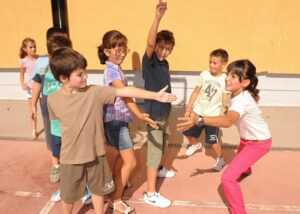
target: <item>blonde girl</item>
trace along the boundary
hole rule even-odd
[[[36,53],[36,44],[34,39],[30,38],[25,38],[22,42],[20,49],[19,58],[20,56],[20,83],[22,88],[25,92],[26,94],[26,98],[28,101],[30,108],[31,108],[32,96],[33,81],[32,79],[34,76],[33,68],[34,68],[36,60],[39,57]],[[30,116],[29,115],[32,131],[32,139],[36,139],[38,135],[37,130],[37,119]]]

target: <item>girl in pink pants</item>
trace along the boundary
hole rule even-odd
[[[249,60],[245,59],[246,60],[237,60],[228,65],[227,69],[226,86],[226,90],[231,92],[231,100],[228,111],[225,115],[217,117],[203,117],[193,114],[189,117],[177,118],[183,122],[177,125],[179,131],[184,131],[194,125],[202,126],[205,125],[224,127],[229,127],[234,124],[237,126],[241,139],[239,149],[236,156],[227,167],[222,176],[222,185],[232,214],[245,214],[246,211],[242,194],[238,181],[241,175],[251,173],[251,166],[269,151],[272,143],[271,136],[267,125],[263,119],[257,104],[259,97],[259,90],[257,89],[258,79],[256,75],[256,68]]]
[[[238,153],[235,157],[231,162],[224,172],[221,179],[223,188],[225,194],[231,209],[231,213],[235,213],[239,214],[246,213],[244,202],[241,190],[238,181],[237,181],[242,174],[247,175],[251,174],[251,166],[259,159],[263,156],[270,150],[272,142],[271,139],[260,141],[247,140],[241,139],[239,148]]]

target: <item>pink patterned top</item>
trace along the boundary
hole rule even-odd
[[[33,82],[32,78],[34,77],[35,73],[34,74],[33,69],[35,65],[36,59],[31,59],[27,57],[26,57],[20,60],[20,66],[24,68],[25,68],[26,72],[25,73],[25,82],[28,86],[28,87],[32,88],[33,86]]]

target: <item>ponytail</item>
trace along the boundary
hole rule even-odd
[[[27,55],[26,50],[25,52],[22,46],[20,48],[19,55],[20,59],[22,59],[26,57]]]
[[[105,64],[105,63],[108,58],[105,54],[104,51],[103,45],[102,43],[99,47],[98,45],[98,57],[100,61],[101,64]]]
[[[260,90],[256,88],[258,83],[258,79],[257,76],[253,76],[252,80],[251,78],[250,80],[250,84],[244,89],[248,91],[249,91],[252,96],[256,102],[258,102],[260,98],[259,93]]]

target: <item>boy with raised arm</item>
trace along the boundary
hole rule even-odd
[[[174,171],[169,171],[163,166],[164,162],[163,154],[165,154],[167,147],[167,139],[169,132],[168,119],[171,109],[171,103],[160,103],[152,100],[144,102],[145,112],[149,114],[151,119],[155,121],[159,128],[155,129],[149,125],[147,125],[148,138],[147,165],[147,192],[144,193],[144,202],[151,205],[163,208],[169,207],[171,205],[171,201],[160,194],[156,189],[156,183],[157,177],[174,177],[175,175]],[[163,86],[168,85],[168,92],[171,92],[171,85],[170,80],[169,65],[166,59],[171,53],[175,44],[175,40],[173,36],[173,33],[167,30],[163,30],[157,33],[159,24],[167,9],[167,3],[160,0],[156,7],[156,15],[150,29],[147,40],[147,47],[142,61],[143,75],[145,82],[145,89],[148,90],[157,92]]]

